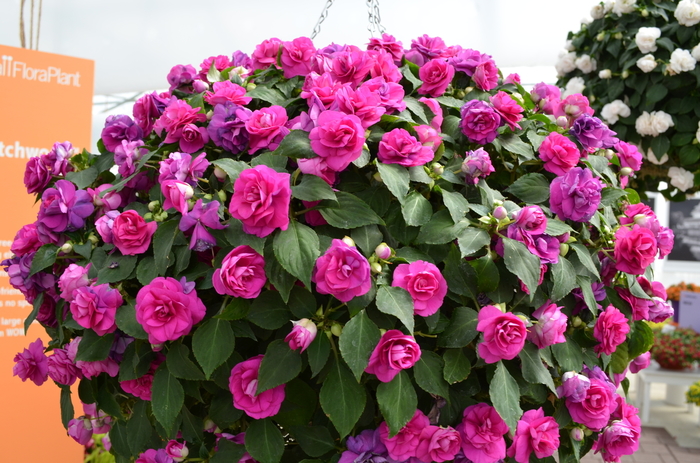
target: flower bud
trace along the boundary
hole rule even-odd
[[[560,246],[560,250],[559,252],[560,256],[565,257],[567,254],[569,250],[569,245],[565,243],[561,243]]]
[[[558,118],[557,116],[556,122],[557,126],[564,128],[568,125],[568,119],[564,116],[559,116]]]
[[[217,165],[214,169],[214,174],[217,179],[221,182],[222,182],[226,180],[227,176],[226,172],[219,167]]]
[[[586,437],[590,437],[593,433],[593,431],[587,428],[583,431]]]
[[[206,117],[207,121],[211,121],[212,118],[214,113],[213,110],[210,110],[206,112]]]
[[[247,91],[251,91],[255,89],[257,87],[257,85],[251,82],[246,85],[246,89]]]
[[[646,9],[642,9],[641,12],[642,17],[646,17],[645,18],[649,16],[649,11]]]
[[[596,37],[596,40],[599,41],[603,41],[605,38],[605,34],[604,32],[600,32]]]
[[[383,180],[380,173],[378,172],[373,175],[374,180],[380,183],[383,183]]]
[[[623,176],[627,176],[631,175],[634,171],[632,168],[628,167],[623,167],[620,171],[620,175]]]
[[[604,69],[600,71],[599,72],[599,78],[604,79],[609,79],[612,77],[612,73],[610,69]]]
[[[624,37],[623,36],[621,32],[618,32],[613,35],[613,36],[615,39],[620,40]]]
[[[576,329],[577,328],[582,325],[583,322],[582,321],[580,317],[576,316],[572,319],[572,327],[573,325]]]
[[[94,233],[90,233],[89,237],[88,235],[88,240],[95,245],[99,243],[99,239]]]
[[[380,259],[385,260],[390,258],[392,254],[392,250],[391,249],[386,243],[383,242],[375,248],[375,253]]]
[[[153,220],[153,214],[151,212],[147,212],[149,213],[144,214],[144,220],[148,221]]]
[[[466,93],[465,91],[460,89],[455,92],[455,97],[459,99],[463,99],[465,97]]]
[[[495,208],[493,212],[493,216],[500,221],[506,219],[507,217],[507,211],[504,206],[499,206]]]
[[[580,428],[573,428],[570,432],[570,434],[571,438],[575,441],[582,441],[584,437],[584,431]]]
[[[377,274],[383,273],[382,272],[382,267],[380,263],[375,262],[370,265],[370,266],[372,273]]]
[[[70,253],[73,249],[73,243],[70,241],[69,241],[65,243],[60,247],[60,251],[64,253]]]
[[[624,70],[621,74],[621,78],[624,79],[628,78],[629,76],[629,72],[628,70]]]
[[[218,190],[217,193],[218,200],[222,203],[225,203],[227,199],[227,193],[223,190]]]
[[[349,246],[354,247],[356,246],[354,241],[351,237],[347,236],[344,236],[342,240],[343,242]]]
[[[201,80],[194,80],[193,83],[193,90],[197,93],[201,93],[205,91],[209,90],[209,85],[208,83]]]
[[[155,200],[157,201],[152,201],[148,203],[148,210],[152,212],[159,210],[160,210],[161,206],[161,205],[160,201]]]
[[[283,340],[288,343],[291,350],[295,350],[300,349],[300,353],[308,348],[315,338],[317,333],[317,327],[315,323],[307,318],[296,321],[292,321],[293,327],[291,331]]]
[[[92,428],[90,420],[84,417],[79,418],[70,420],[67,430],[69,435],[78,443],[81,445],[86,445],[92,438]]]
[[[438,163],[433,163],[431,167],[432,172],[438,175],[442,175],[444,172],[444,166]]]
[[[506,304],[504,303],[493,303],[495,304],[491,304],[500,310],[500,311],[505,313],[506,311]]]
[[[603,151],[603,155],[608,161],[612,160],[614,156],[614,152],[612,150],[608,149],[607,149]]]
[[[184,461],[187,457],[189,455],[189,451],[185,443],[181,443],[175,440],[170,440],[167,444],[165,450],[168,456],[170,456],[174,462],[179,463]]]
[[[217,433],[218,427],[210,418],[206,418],[204,421],[204,431],[212,433],[216,431]]]
[[[331,327],[331,333],[337,337],[339,337],[342,333],[342,327],[339,323],[335,322],[334,321]]]
[[[323,307],[321,305],[316,312],[315,315],[319,317],[321,317],[323,315],[324,311]]]
[[[162,343],[158,344],[151,344],[151,348],[153,351],[154,352],[159,352],[163,350],[164,344]]]

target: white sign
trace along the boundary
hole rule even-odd
[[[682,327],[688,327],[693,328],[696,332],[700,332],[700,293],[686,291],[682,291],[681,294],[679,308],[679,325]]]

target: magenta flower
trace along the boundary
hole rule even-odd
[[[386,383],[391,381],[402,370],[410,368],[421,358],[421,350],[419,345],[415,341],[412,335],[404,335],[400,330],[388,330],[382,337],[370,356],[369,363],[364,372],[376,375],[379,380]]]
[[[574,402],[568,399],[565,403],[572,418],[575,422],[582,424],[594,431],[599,431],[608,424],[611,415],[617,407],[614,391],[614,386],[610,384],[612,388],[605,382],[599,379],[590,378],[590,386],[586,391],[586,396],[581,402]]]
[[[590,379],[586,376],[571,371],[565,373],[562,377],[562,385],[556,388],[556,393],[560,399],[565,399],[572,403],[579,403],[586,399],[587,391],[591,384]]]
[[[132,141],[122,140],[120,145],[115,148],[114,155],[115,164],[117,164],[119,174],[124,178],[128,177],[136,171],[137,163],[148,151],[146,148],[141,148],[145,143],[141,140]]]
[[[134,105],[133,110],[134,120],[146,134],[150,133],[156,120],[161,116],[164,110],[173,98],[168,91],[160,94],[153,92],[151,94],[147,94],[139,98]]]
[[[503,123],[501,116],[498,113],[490,104],[479,100],[471,100],[462,106],[460,127],[462,132],[470,142],[484,145],[492,142],[498,136],[498,129]]]
[[[123,391],[143,400],[150,401],[152,398],[152,385],[154,377],[154,371],[150,371],[136,379],[120,381],[120,386]]]
[[[449,62],[456,70],[456,71],[465,73],[469,77],[473,76],[477,66],[481,63],[485,61],[491,60],[491,56],[472,49],[461,49],[453,56],[449,58]]]
[[[172,208],[184,215],[188,213],[188,200],[194,196],[194,189],[187,183],[176,180],[167,180],[161,183],[161,191],[165,199],[162,206],[165,211]]]
[[[545,416],[542,407],[535,410],[529,410],[524,413],[518,422],[517,426],[511,447],[507,451],[507,455],[513,458],[519,463],[529,463],[530,455],[534,452],[537,459],[542,459],[553,455],[559,446],[559,428],[555,419],[549,416]]]
[[[186,153],[193,153],[200,150],[209,140],[209,136],[206,128],[197,126],[193,123],[189,123],[184,125],[181,129],[179,141],[179,145],[181,150]]]
[[[82,374],[81,371],[68,355],[67,350],[58,348],[60,349],[54,349],[52,355],[47,358],[48,374],[52,380],[60,384],[71,386],[78,378],[82,378]]]
[[[406,109],[406,104],[403,100],[405,93],[404,89],[400,84],[388,81],[383,77],[379,76],[363,82],[361,88],[367,88],[373,93],[379,96],[381,106],[385,108],[386,114],[389,114],[402,111]]]
[[[370,266],[366,258],[355,248],[338,239],[334,239],[329,249],[317,259],[311,280],[316,284],[317,291],[322,294],[330,294],[343,302],[347,302],[355,297],[366,294],[371,288]]]
[[[380,161],[385,164],[397,164],[408,167],[419,166],[423,165],[432,160],[434,156],[432,147],[423,145],[405,129],[397,128],[383,134],[379,146],[377,156]]]
[[[498,84],[499,72],[495,63],[491,58],[480,62],[476,67],[472,76],[472,78],[477,88],[486,91],[492,91]]]
[[[580,160],[581,156],[579,149],[575,143],[565,136],[555,132],[551,132],[543,141],[538,150],[540,159],[544,162],[544,169],[556,175],[563,175],[577,165]]]
[[[349,115],[336,111],[324,111],[319,115],[316,127],[310,132],[309,136],[312,150],[325,161],[330,168],[337,172],[344,170],[350,163],[360,157],[365,142],[364,129],[360,119],[354,115]]]
[[[462,164],[461,170],[465,175],[466,182],[476,185],[480,179],[486,177],[495,171],[488,153],[482,148],[478,148],[477,150],[465,152],[465,158]]]
[[[68,426],[67,431],[69,436],[73,438],[77,443],[84,446],[92,439],[93,432],[91,424],[89,419],[83,418],[79,418],[70,420]]]
[[[503,91],[499,91],[494,95],[490,97],[491,103],[498,113],[509,126],[513,130],[521,128],[518,123],[523,117],[522,113],[523,109],[512,97]]]
[[[356,48],[350,48],[333,53],[330,61],[330,65],[328,70],[335,79],[342,83],[349,83],[356,87],[366,78],[374,64],[370,54]]]
[[[370,76],[373,78],[381,78],[390,83],[394,83],[398,84],[401,80],[403,76],[399,68],[395,63],[392,55],[384,50],[372,50],[367,52],[374,62],[374,64],[370,71]]]
[[[170,440],[166,445],[165,450],[168,455],[172,458],[174,462],[179,463],[185,460],[189,454],[189,450],[185,442],[181,442],[174,440]]]
[[[381,38],[375,38],[377,37],[370,38],[367,47],[368,50],[384,50],[391,55],[395,63],[399,64],[404,54],[403,44],[390,34],[383,33]]]
[[[419,76],[423,83],[417,90],[418,94],[427,95],[434,97],[442,96],[451,82],[455,73],[455,69],[443,58],[432,59],[420,67],[419,72]]]
[[[338,89],[335,95],[335,100],[329,109],[350,115],[355,115],[360,119],[362,127],[366,129],[375,124],[379,121],[386,110],[382,105],[381,97],[369,87],[363,85],[355,90],[348,86],[344,86]]]
[[[310,65],[311,59],[316,50],[311,40],[307,37],[299,37],[290,42],[282,42],[281,50],[280,63],[284,73],[284,77],[288,79],[297,76],[306,76],[310,71]]]
[[[162,115],[155,123],[153,129],[160,137],[165,130],[165,135],[164,143],[170,143],[179,142],[182,137],[182,132],[185,127],[196,122],[204,122],[207,117],[203,114],[199,113],[200,108],[192,108],[185,100],[173,99],[164,110]]]
[[[468,406],[464,411],[462,421],[457,427],[462,439],[462,451],[467,458],[474,463],[495,463],[506,457],[506,446],[504,436],[508,431],[508,426],[498,413],[494,407],[484,403]]]
[[[283,340],[288,343],[291,350],[295,350],[300,349],[300,353],[308,348],[315,338],[317,333],[317,328],[315,323],[308,319],[304,318],[297,321],[292,321],[293,326],[292,330]]]
[[[167,453],[165,449],[149,449],[144,452],[140,454],[134,463],[173,463],[174,461]]]
[[[420,316],[427,317],[437,312],[442,305],[444,298],[447,293],[447,283],[440,271],[434,264],[419,260],[408,264],[400,264],[395,268],[393,276],[392,286],[400,287],[408,291],[412,298],[414,305],[414,313]]]
[[[224,295],[224,294],[247,299],[253,299],[258,297],[267,281],[265,270],[265,262],[262,256],[249,246],[243,245],[235,248],[230,252],[226,256],[223,260],[220,269],[216,269],[212,277],[213,286],[217,293]]]
[[[76,322],[85,328],[93,329],[100,336],[116,331],[115,317],[117,309],[124,303],[121,295],[118,290],[112,288],[107,284],[93,286],[83,286],[78,288],[73,292],[70,304],[70,310],[73,317]]]
[[[268,149],[273,151],[278,147],[280,143],[290,131],[285,125],[288,120],[286,109],[280,106],[274,105],[253,112],[250,117],[245,123],[246,129],[250,135],[249,142],[250,142],[249,153],[252,154],[261,149]]]
[[[221,82],[215,82],[213,85],[213,92],[209,91],[205,92],[205,101],[213,106],[230,102],[234,104],[244,106],[251,102],[253,97],[247,97],[245,88],[228,80]]]
[[[575,120],[584,115],[592,116],[594,114],[594,110],[590,107],[588,98],[579,93],[566,96],[554,109],[554,117],[566,117],[571,125]]]
[[[640,170],[643,162],[643,157],[636,146],[632,144],[621,141],[614,145],[615,152],[617,152],[621,167],[629,167],[635,172]]]
[[[537,322],[532,325],[528,330],[528,339],[541,349],[554,344],[566,342],[564,335],[566,330],[568,317],[560,310],[564,307],[551,303],[546,303],[533,313],[533,317],[537,318]]]
[[[610,355],[615,351],[617,346],[621,344],[626,340],[626,336],[630,329],[628,319],[618,309],[610,304],[604,311],[600,312],[595,324],[593,336],[600,343],[593,348],[599,356],[601,352]]]
[[[101,134],[101,138],[105,148],[113,153],[117,147],[121,145],[122,140],[129,142],[143,139],[143,132],[140,126],[135,123],[128,115],[112,115],[107,117],[104,128]]]
[[[210,164],[206,157],[206,153],[200,153],[194,160],[191,155],[187,153],[173,152],[165,159],[159,162],[159,173],[158,182],[162,183],[168,180],[176,180],[190,184],[191,186],[195,186]]]
[[[658,250],[657,241],[652,231],[636,224],[631,228],[622,225],[615,233],[615,246],[614,250],[615,266],[616,269],[623,272],[638,275],[643,274],[645,270],[655,259]]]
[[[258,355],[235,365],[232,370],[229,380],[229,388],[233,396],[233,406],[238,409],[242,410],[250,417],[256,419],[261,419],[272,416],[277,414],[285,397],[285,384],[274,387],[258,394],[257,391],[259,369],[264,355]]]
[[[428,61],[437,58],[444,57],[448,57],[447,46],[441,37],[430,37],[426,34],[411,41],[411,48],[405,52],[406,59],[413,62],[419,66],[423,66]]]
[[[48,378],[48,360],[44,352],[43,342],[39,337],[37,340],[29,344],[28,348],[26,348],[21,352],[16,354],[14,358],[15,365],[13,367],[13,376],[18,376],[23,382],[29,379],[40,387]]]
[[[561,93],[560,89],[554,85],[549,85],[542,82],[535,85],[530,93],[533,102],[537,104],[537,108],[546,114],[553,115],[555,109],[559,104]]]
[[[189,88],[197,76],[197,71],[192,65],[174,65],[171,69],[166,78],[170,86],[169,91],[178,90],[183,90],[189,93],[192,91]]]
[[[149,247],[153,236],[157,228],[157,222],[147,222],[134,210],[128,210],[120,214],[113,219],[111,230],[113,243],[123,255],[136,255],[144,253]]]
[[[257,45],[250,58],[250,65],[253,70],[264,69],[268,68],[271,65],[276,65],[279,50],[282,44],[282,41],[276,38],[270,38]]]
[[[379,436],[381,441],[386,447],[389,457],[402,462],[416,456],[416,452],[422,430],[430,425],[430,421],[420,410],[416,410],[413,416],[403,428],[393,437],[389,437],[389,430],[386,422],[382,422],[378,429]]]
[[[199,252],[208,250],[216,246],[217,243],[215,237],[210,234],[205,227],[212,229],[223,229],[227,226],[220,223],[218,211],[220,204],[217,200],[204,204],[200,198],[195,204],[192,210],[182,216],[179,223],[179,227],[181,231],[186,232],[193,229],[190,242],[189,248]]]
[[[204,82],[208,82],[207,76],[209,71],[213,66],[217,71],[222,71],[232,66],[231,60],[228,56],[222,55],[207,57],[200,65],[200,70],[197,77]]]
[[[35,223],[25,225],[17,232],[13,241],[10,247],[10,249],[15,256],[21,257],[29,253],[35,252],[40,248],[42,244],[39,240],[39,237],[37,231],[36,223]]]
[[[461,436],[459,432],[449,426],[445,428],[431,425],[422,429],[416,451],[416,458],[423,462],[439,462],[452,461],[456,455],[461,449]]]
[[[246,148],[249,138],[249,134],[245,127],[245,123],[250,117],[252,113],[249,109],[229,102],[215,106],[213,115],[207,129],[209,135],[212,142],[217,146],[222,147],[233,154],[237,154],[241,152]]]
[[[601,193],[603,184],[599,178],[593,176],[592,170],[586,168],[574,167],[565,174],[554,179],[550,186],[550,208],[552,212],[564,219],[580,222],[586,222],[590,220],[598,209],[602,198]]]
[[[94,207],[90,194],[84,190],[78,190],[74,184],[66,180],[57,180],[54,187],[46,189],[42,195],[42,201],[37,220],[37,228],[40,234],[49,235],[66,231],[73,231],[84,227],[86,218],[94,212]]]
[[[511,313],[503,313],[497,307],[490,305],[481,308],[478,315],[478,319],[477,330],[483,333],[483,339],[478,345],[478,349],[479,355],[483,358],[486,363],[495,363],[503,359],[511,360],[517,356],[524,346],[527,335],[527,329],[523,320],[517,316]]]

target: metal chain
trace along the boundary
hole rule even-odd
[[[371,38],[374,34],[376,29],[380,35],[385,32],[385,28],[381,24],[381,19],[379,9],[379,0],[367,0],[368,16],[369,22],[368,29]]]
[[[322,22],[327,18],[329,9],[333,5],[333,0],[327,0],[327,1],[315,26],[311,35],[311,39],[313,39],[320,33],[321,27]]]

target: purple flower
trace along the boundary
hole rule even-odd
[[[199,252],[208,250],[216,246],[216,239],[206,230],[205,226],[214,229],[223,229],[227,226],[220,224],[218,212],[220,204],[217,200],[204,204],[200,198],[195,204],[192,210],[181,218],[179,225],[181,231],[186,232],[194,227],[189,248]]]
[[[43,164],[46,165],[50,173],[55,176],[63,176],[68,172],[73,170],[73,169],[68,160],[72,156],[73,148],[72,144],[67,141],[63,143],[55,143],[49,152],[41,156]]]
[[[462,132],[470,142],[484,145],[493,141],[498,135],[498,129],[503,123],[501,116],[498,113],[490,104],[479,100],[470,100],[461,109],[461,115],[462,119],[460,125]]]
[[[19,376],[23,382],[29,379],[40,387],[48,378],[48,361],[44,351],[43,341],[39,338],[21,352],[16,354],[14,358],[13,376]]]
[[[165,449],[149,449],[144,452],[140,454],[138,458],[135,461],[135,463],[174,463],[174,460],[168,454]]]
[[[146,135],[150,133],[156,120],[160,117],[167,106],[173,97],[167,92],[159,94],[153,93],[144,95],[135,102],[132,113],[136,123]]]
[[[247,68],[251,68],[251,60],[249,56],[245,53],[237,49],[232,55],[231,65],[235,67],[241,66]]]
[[[466,152],[465,160],[463,161],[461,169],[465,176],[466,182],[476,185],[481,177],[483,179],[495,171],[491,162],[489,154],[482,148],[478,148],[477,150]]]
[[[51,379],[57,383],[69,386],[73,384],[78,378],[82,377],[81,371],[69,357],[67,351],[64,349],[54,349],[53,354],[47,358],[48,372]]]
[[[562,377],[562,385],[556,388],[556,392],[560,399],[565,398],[571,402],[578,403],[582,402],[586,398],[587,391],[590,386],[590,379],[583,375],[578,374],[574,372],[566,372]]]
[[[576,119],[569,133],[577,139],[585,149],[591,151],[602,148],[610,148],[620,141],[615,137],[616,132],[612,131],[606,124],[602,122],[599,118],[585,114]]]
[[[89,419],[81,417],[82,418],[73,419],[69,422],[67,431],[70,436],[80,445],[86,445],[92,438],[93,432],[91,423]]]
[[[114,149],[114,159],[115,163],[118,167],[119,174],[124,178],[128,177],[136,171],[136,163],[149,151],[145,148],[141,148],[145,143],[141,140],[132,141],[122,140],[120,144]]]
[[[194,160],[190,154],[177,152],[173,152],[165,159],[160,162],[158,182],[162,183],[168,180],[176,180],[190,184],[191,186],[195,186],[200,178],[203,176],[205,171],[210,164],[206,157],[206,153],[201,153]]]
[[[535,344],[541,349],[554,344],[565,342],[564,332],[566,331],[568,318],[561,310],[564,307],[551,304],[548,301],[534,312],[533,316],[537,318],[537,322],[532,327],[528,329],[528,339]]]
[[[191,65],[177,65],[172,68],[167,76],[167,80],[170,85],[169,92],[178,89],[188,91],[190,86],[198,74],[197,70]]]
[[[462,72],[471,77],[474,73],[477,66],[483,62],[491,60],[491,56],[472,49],[461,49],[452,57],[447,61],[454,67],[456,71]]]
[[[54,287],[56,277],[46,272],[38,272],[30,276],[31,264],[35,256],[35,252],[31,252],[20,257],[16,256],[10,259],[4,260],[1,265],[3,266],[9,277],[9,281],[12,286],[22,292],[22,293],[29,302],[33,302],[37,294],[48,290]]]
[[[648,320],[656,323],[660,323],[669,318],[673,316],[674,310],[672,306],[667,302],[661,298],[657,297],[653,297],[649,302],[648,313]]]
[[[24,179],[24,183],[28,193],[31,194],[37,193],[44,189],[50,183],[52,176],[48,168],[42,161],[42,157],[33,157],[28,160],[25,168]]]
[[[216,145],[222,147],[233,154],[237,154],[241,152],[246,148],[249,138],[249,134],[245,128],[245,124],[252,114],[250,110],[241,106],[228,102],[227,103],[216,105],[214,109],[214,113],[207,129],[212,142]]]
[[[65,180],[58,180],[55,184],[55,188],[47,188],[42,195],[42,203],[38,214],[37,229],[40,234],[48,235],[50,232],[61,233],[65,231],[73,231],[84,227],[86,218],[93,213],[94,207],[90,194],[86,191],[77,189],[73,183]]]
[[[101,134],[102,141],[106,149],[113,153],[117,147],[121,145],[121,140],[133,141],[143,139],[143,131],[128,115],[113,115],[107,117],[104,127]]]
[[[573,315],[576,315],[583,310],[588,308],[583,295],[583,291],[579,288],[575,288],[571,293],[576,299],[576,304],[573,311]],[[607,296],[605,289],[605,285],[600,282],[592,282],[591,286],[595,300],[599,302],[604,300]],[[603,307],[599,304],[596,304],[600,310]]]
[[[552,213],[557,214],[562,218],[579,222],[587,222],[593,217],[600,204],[603,185],[599,178],[594,177],[590,169],[586,168],[574,167],[565,174],[554,179],[550,186],[550,206]]]
[[[439,37],[430,37],[426,34],[411,41],[411,49],[405,52],[406,59],[413,62],[419,66],[421,66],[430,60],[435,58],[444,57],[447,53],[447,47],[444,41]]]

